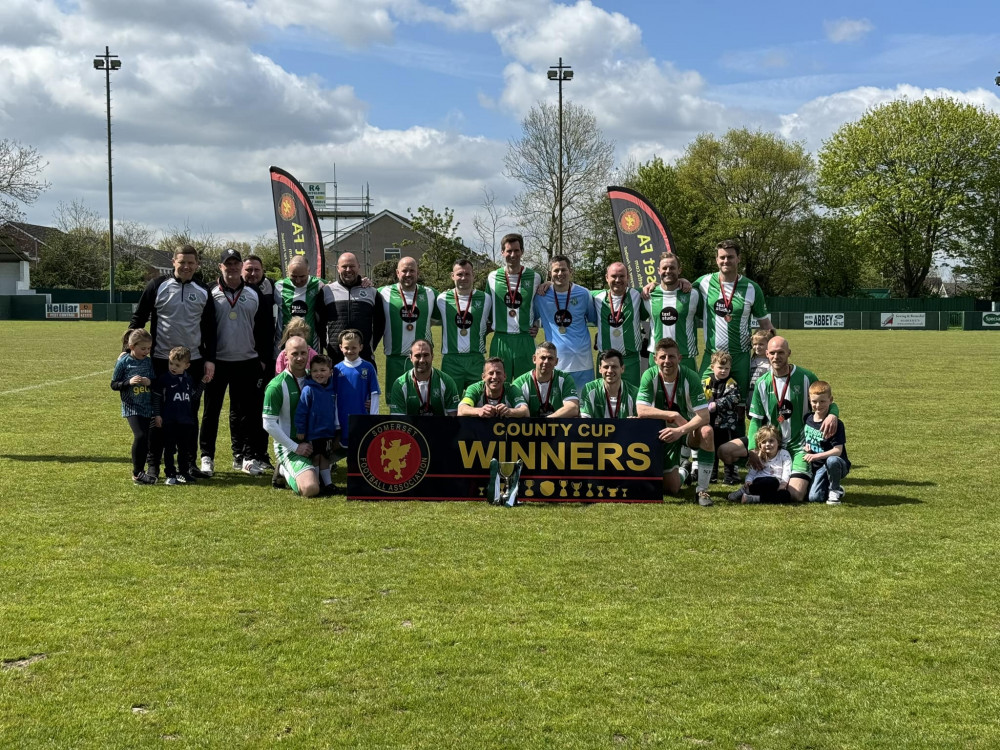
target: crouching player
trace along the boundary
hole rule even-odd
[[[294,439],[295,431],[294,421],[300,393],[305,381],[309,347],[305,339],[295,336],[288,339],[284,349],[288,362],[288,368],[271,380],[265,391],[263,411],[263,427],[274,440],[276,464],[272,485],[276,487],[289,486],[296,492],[305,497],[316,496],[320,490],[318,471],[311,461],[312,447],[309,442],[298,442]]]
[[[685,479],[680,473],[681,447],[685,439],[691,448],[697,448],[699,462],[696,498],[700,506],[713,505],[708,489],[715,458],[713,429],[709,426],[709,413],[702,386],[697,374],[687,368],[679,367],[681,357],[677,343],[671,338],[663,338],[656,343],[654,356],[655,366],[647,370],[641,378],[637,402],[637,417],[664,420],[668,424],[658,435],[664,444],[664,491],[672,495],[678,495]]]

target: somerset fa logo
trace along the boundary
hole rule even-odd
[[[619,217],[619,226],[624,233],[628,234],[635,234],[641,227],[641,218],[637,210],[632,208],[628,208],[621,213]]]
[[[281,218],[287,221],[291,221],[296,216],[296,206],[293,198],[290,194],[286,193],[281,196],[279,203],[279,214]]]
[[[422,480],[428,469],[430,457],[428,442],[421,432],[413,426],[404,422],[385,422],[374,427],[360,441],[358,451],[358,463],[362,475],[371,486],[379,491],[396,494],[402,493],[414,487]]]

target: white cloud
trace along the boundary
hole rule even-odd
[[[827,38],[834,43],[841,43],[858,41],[874,29],[874,25],[866,18],[858,19],[841,18],[833,21],[824,21],[824,28]]]
[[[828,139],[842,124],[858,119],[869,109],[897,99],[917,100],[926,97],[939,98],[948,97],[964,103],[980,106],[1000,114],[1000,98],[992,92],[979,88],[964,92],[945,89],[926,89],[910,85],[900,85],[892,89],[872,87],[860,87],[827,96],[818,97],[801,106],[797,112],[780,116],[781,124],[777,131],[785,138],[805,142],[807,148],[814,152],[820,149],[824,140]]]

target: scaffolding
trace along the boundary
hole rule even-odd
[[[367,182],[360,196],[339,196],[336,168],[334,164],[334,178],[332,183],[324,183],[333,186],[332,201],[327,196],[322,202],[314,200],[317,217],[321,222],[325,219],[333,219],[333,231],[323,232],[323,246],[327,248],[327,238],[333,237],[330,247],[339,255],[337,247],[341,234],[360,229],[363,259],[361,259],[362,273],[367,273],[371,266],[371,247],[369,223],[372,216],[372,202]],[[341,220],[361,220],[357,222],[352,222],[342,228],[340,224]],[[331,259],[336,267],[337,257]]]

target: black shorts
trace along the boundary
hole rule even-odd
[[[312,457],[322,456],[328,459],[331,457],[332,450],[333,438],[319,438],[319,439],[310,440],[313,450]]]

